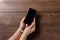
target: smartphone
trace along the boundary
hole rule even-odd
[[[31,8],[29,8],[28,12],[24,20],[24,23],[30,25],[32,24],[30,23],[32,23],[36,13],[36,10]]]

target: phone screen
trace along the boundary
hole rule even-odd
[[[31,24],[35,16],[36,12],[36,10],[31,8],[29,8],[29,10],[24,21],[24,23],[25,23],[29,25]]]

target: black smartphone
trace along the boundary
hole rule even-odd
[[[35,9],[29,8],[28,12],[25,18],[24,23],[29,24],[27,25],[31,25],[31,23],[32,23],[34,18],[37,11]]]

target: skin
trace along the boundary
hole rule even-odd
[[[8,40],[26,40],[27,36],[33,32],[35,31],[35,17],[31,25],[29,26],[23,22],[25,18],[25,16],[21,21],[20,26],[17,30]],[[22,29],[24,32],[23,33],[19,30]]]

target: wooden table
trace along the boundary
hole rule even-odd
[[[9,37],[18,29],[21,19],[27,14],[27,10],[30,8],[33,8],[37,10],[38,11],[37,16],[36,26],[38,30],[37,31],[35,34],[35,38],[34,36],[31,40],[60,40],[60,0],[0,0],[0,40],[8,40]]]

